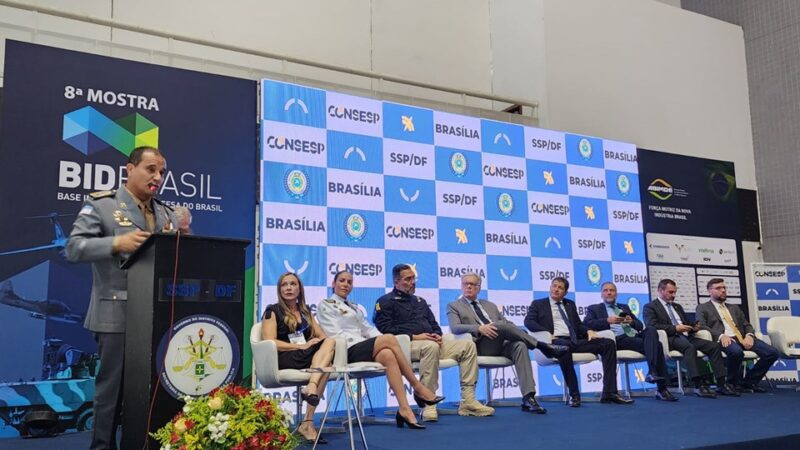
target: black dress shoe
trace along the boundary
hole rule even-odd
[[[537,414],[546,414],[547,410],[540,405],[537,401],[534,394],[528,394],[523,398],[521,407],[522,411],[530,412]]]
[[[579,395],[570,395],[569,398],[568,402],[568,406],[576,408],[581,406],[581,400]]]
[[[669,390],[665,388],[666,389],[658,390],[656,393],[655,398],[658,400],[666,401],[670,402],[674,402],[679,400],[677,397],[672,394]]]
[[[557,358],[561,356],[569,351],[569,347],[563,345],[547,344],[539,341],[536,348],[540,350],[545,357],[550,358]]]
[[[766,393],[767,391],[766,389],[757,384],[749,383],[743,383],[741,386],[742,390],[747,392],[758,393]]]
[[[741,394],[734,389],[731,385],[727,384],[723,384],[717,387],[716,393],[720,395],[726,396],[739,397]]]
[[[665,380],[665,378],[660,376],[655,375],[651,373],[648,373],[645,378],[644,381],[651,384],[657,384],[660,382]]]
[[[622,396],[618,393],[612,393],[608,394],[604,393],[601,397],[600,402],[603,403],[627,404],[634,404],[634,399],[628,399]]]
[[[704,385],[701,386],[694,389],[694,394],[699,397],[704,398],[716,398],[716,394],[715,394],[710,390],[708,386]]]
[[[431,400],[427,400],[414,393],[413,396],[414,399],[419,408],[422,408],[426,406],[436,405],[446,398],[443,396],[436,396]]]

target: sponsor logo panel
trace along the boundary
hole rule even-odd
[[[327,169],[327,206],[346,208],[357,204],[359,208],[380,211],[384,210],[384,178],[381,174],[362,173],[356,178],[351,171],[334,169]]]
[[[461,277],[469,273],[476,273],[482,278],[482,286],[485,290],[486,285],[487,272],[486,257],[483,255],[476,255],[465,258],[465,254],[439,252],[438,257],[439,283],[439,288],[456,289],[460,292],[461,284]]]
[[[638,159],[636,146],[633,144],[603,139],[603,149],[604,165],[606,169],[631,173],[638,174]]]
[[[388,138],[427,144],[433,144],[433,112],[428,109],[418,108],[400,104],[385,102],[383,104],[383,134],[384,138]]]
[[[570,213],[571,225],[574,227],[591,228],[608,229],[608,213],[606,200],[581,197],[574,197],[570,196]]]
[[[610,231],[611,241],[611,255],[613,260],[618,261],[643,262],[646,260],[645,251],[644,237],[642,233],[638,233]]]
[[[262,246],[262,267],[261,274],[262,284],[270,283],[274,284],[284,272],[296,273],[306,286],[326,286],[325,262],[325,247],[269,244]],[[274,291],[268,293],[267,299],[274,299]]]
[[[643,228],[642,223],[642,218],[641,207],[639,203],[634,203],[621,201],[609,200],[607,202],[609,213],[609,229],[614,230],[622,231],[641,232]]]
[[[360,172],[383,173],[383,139],[329,130],[327,134],[328,149],[327,154],[328,168],[351,170]]]
[[[567,194],[569,189],[567,173],[567,166],[563,164],[539,161],[526,159],[528,190],[540,192],[564,194]]]
[[[790,279],[790,270],[786,270],[792,266],[755,265],[753,274],[757,282],[768,282],[785,283],[789,281],[795,281]]]
[[[634,315],[640,320],[644,322],[643,313],[644,306],[650,301],[648,293],[638,293],[618,292],[617,302],[628,305]]]
[[[571,231],[569,227],[538,225],[530,225],[531,243],[531,253],[533,257],[550,258],[572,258],[573,253]]]
[[[757,299],[762,300],[790,300],[789,289],[789,285],[785,283],[776,283],[756,282]]]
[[[333,246],[368,248],[383,248],[385,243],[384,236],[384,218],[382,213],[362,210],[332,208],[328,208],[328,245]]]
[[[438,261],[437,254],[433,252],[423,252],[392,250],[386,250],[386,265],[387,269],[385,279],[386,286],[394,287],[394,283],[392,276],[392,268],[396,265],[401,263],[410,265],[416,274],[417,278],[417,290],[416,295],[425,297],[430,303],[435,297],[421,293],[420,289],[434,289],[438,288]],[[434,290],[433,295],[438,294]]]
[[[327,117],[327,129],[336,130],[365,135],[381,137],[383,128],[382,101],[327,91],[326,111]]]
[[[480,119],[473,117],[466,116],[442,112],[438,111],[434,111],[434,145],[468,150],[481,151],[481,136],[480,132],[481,128]]]
[[[436,213],[441,216],[462,217],[484,217],[484,201],[483,188],[480,186],[436,181]]]
[[[624,262],[614,261],[612,264],[613,276],[606,276],[606,279],[609,279],[617,285],[618,292],[625,292],[641,294],[645,294],[649,292],[649,281],[647,265],[643,262]]]
[[[570,201],[569,197],[565,195],[528,192],[529,221],[534,224],[565,226],[570,226]]]
[[[436,218],[432,216],[417,215],[413,214],[385,213],[384,218],[385,223],[384,228],[386,249],[425,251],[436,251],[437,246],[436,233]]]
[[[291,123],[313,127],[326,128],[326,117],[325,113],[326,97],[325,91],[303,86],[269,80],[262,80],[262,120],[267,120]]]
[[[570,134],[566,134],[565,139],[567,154],[567,163],[600,168],[604,168],[604,161],[602,140],[597,138]]]
[[[615,200],[640,203],[639,184],[639,179],[638,174],[633,173],[613,171],[607,170],[605,176],[609,200]]]
[[[326,188],[326,169],[315,167],[269,162],[263,162],[263,200],[265,201],[325,206],[327,197]]]
[[[545,161],[561,163],[566,163],[566,147],[564,133],[555,131],[529,127],[524,127],[526,158],[539,161]]]
[[[419,214],[427,214],[432,215],[436,213],[436,193],[434,181],[409,178],[385,176],[384,181],[385,188],[384,193],[386,211]]]
[[[800,282],[800,266],[794,265],[789,265],[791,266],[787,266],[787,280],[790,282]]]
[[[482,183],[482,159],[480,153],[458,149],[437,146],[435,149],[436,153],[436,180],[445,181],[481,185]]]
[[[584,228],[572,228],[572,249],[573,257],[577,259],[596,260],[610,260],[612,255],[609,232],[608,230],[603,230]]]
[[[573,260],[575,279],[573,283],[575,292],[598,292],[602,282],[610,278],[612,274],[612,266],[610,261],[586,260]]]
[[[531,261],[533,280],[533,288],[535,291],[544,292],[544,295],[537,295],[536,298],[547,297],[551,282],[557,277],[565,277],[570,283],[570,289],[574,289],[575,280],[574,273],[573,261],[568,259],[560,259],[533,257]]]
[[[263,243],[273,243],[277,244],[289,242],[301,242],[305,244],[323,246],[327,245],[327,219],[326,208],[317,206],[293,205],[281,203],[264,202],[262,206],[262,229],[261,234]]]
[[[605,173],[603,169],[573,165],[567,166],[567,173],[568,191],[570,195],[584,197],[598,198],[603,199],[607,198],[607,189]]]
[[[468,253],[476,253],[481,254],[486,253],[486,247],[484,237],[484,220],[461,219],[446,217],[437,217],[438,232],[437,236],[438,246],[438,251],[443,252]]]
[[[481,170],[485,186],[523,190],[527,189],[526,169],[525,160],[510,156],[487,153],[483,153]]]
[[[385,274],[387,270],[385,266],[385,251],[381,249],[361,249],[337,247],[327,247],[326,262],[326,284],[331,285],[334,276],[338,271],[347,270],[354,275],[354,286],[369,288],[385,288]],[[371,313],[371,309],[366,310]]]
[[[496,255],[530,256],[530,226],[526,223],[517,223],[503,222],[487,220],[485,226],[486,253]]]
[[[524,132],[522,126],[508,123],[483,119],[481,120],[482,150],[486,152],[510,156],[525,157]]]
[[[300,164],[319,167],[326,167],[328,148],[325,129],[312,128],[280,122],[264,121],[262,125],[262,156],[263,160],[294,164]]]
[[[782,300],[774,301],[759,300],[756,305],[758,312],[758,316],[761,318],[788,316],[792,316],[791,305],[791,301]]]
[[[428,179],[433,179],[435,174],[434,147],[430,145],[405,142],[390,139],[386,139],[384,142],[383,165],[385,174],[390,175]]]
[[[527,200],[527,192],[509,189],[485,187],[483,192],[484,202],[484,218],[491,220],[528,223]]]
[[[520,257],[487,255],[487,272],[488,284],[487,288],[491,290],[507,290],[530,291],[532,284],[532,279],[530,259],[527,257]]]

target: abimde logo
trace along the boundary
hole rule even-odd
[[[361,241],[366,236],[367,230],[367,226],[366,219],[361,214],[353,213],[348,216],[345,222],[345,232],[350,240],[356,242]]]
[[[370,124],[374,124],[380,121],[381,115],[377,112],[361,110],[356,108],[349,108],[339,105],[330,105],[327,110],[329,116],[334,118],[343,119],[355,122],[360,122]]]
[[[648,192],[654,197],[658,199],[663,201],[668,199],[672,197],[674,191],[672,185],[659,177],[651,182],[647,189]]]
[[[275,136],[271,135],[266,138],[266,146],[271,149],[292,151],[299,153],[303,153],[320,154],[325,151],[326,147],[325,143],[300,139],[288,139],[283,136]]]
[[[298,169],[294,169],[287,172],[284,178],[284,185],[289,196],[296,199],[299,199],[304,197],[308,191],[309,185],[309,181],[307,176],[304,171]]]
[[[386,227],[386,236],[390,238],[396,238],[418,240],[430,240],[434,238],[435,233],[434,229],[422,227],[398,226],[390,225]]]
[[[451,170],[455,176],[460,178],[465,176],[467,172],[468,168],[468,163],[467,159],[463,153],[459,152],[456,152],[451,155],[450,160],[450,166]]]
[[[498,209],[501,215],[505,217],[511,216],[514,210],[514,201],[512,197],[509,193],[504,192],[498,195],[497,202]]]
[[[462,137],[479,140],[480,136],[479,131],[476,129],[469,128],[462,126],[451,126],[446,124],[436,123],[435,126],[435,133],[440,134],[448,135],[458,137]]]

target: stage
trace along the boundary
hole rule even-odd
[[[649,397],[637,397],[635,405],[628,406],[587,402],[580,408],[574,409],[552,401],[543,402],[549,413],[541,416],[524,413],[515,407],[500,407],[494,417],[480,418],[441,415],[438,423],[429,423],[426,430],[399,429],[392,425],[367,425],[365,429],[369,447],[374,450],[478,449],[545,448],[552,450],[563,449],[606,448],[643,450],[703,448],[747,449],[782,449],[797,448],[800,441],[800,392],[776,389],[766,394],[745,394],[739,398],[702,399],[687,395],[675,403],[663,403]],[[1,440],[0,446],[6,450],[88,449],[90,438],[89,432],[65,434],[51,438]],[[319,447],[327,450],[350,448],[346,434],[326,435],[329,444]]]

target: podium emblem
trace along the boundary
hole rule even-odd
[[[160,376],[162,384],[169,394],[177,399],[183,396],[196,396],[205,395],[213,389],[224,385],[232,381],[237,373],[240,362],[239,345],[237,338],[227,323],[216,317],[208,315],[193,315],[182,319],[171,329],[171,340],[169,330],[163,337],[159,346],[157,364],[161,369]]]

